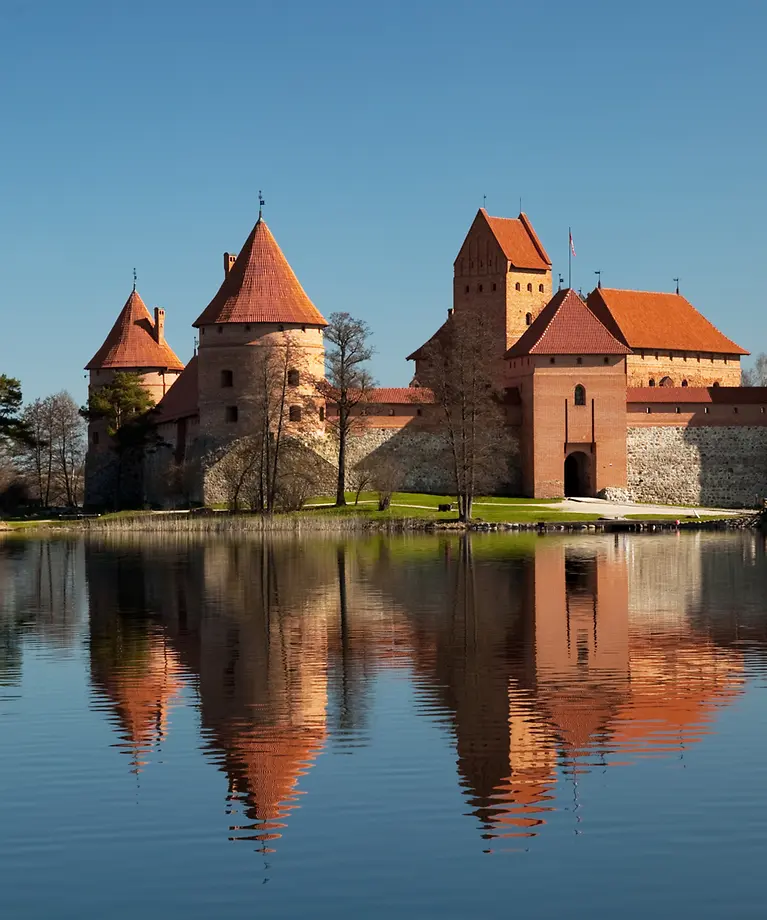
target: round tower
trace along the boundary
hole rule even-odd
[[[164,333],[165,311],[155,307],[153,318],[134,286],[114,325],[102,345],[85,368],[89,373],[89,395],[95,389],[111,383],[118,372],[139,374],[146,389],[157,404],[185,367],[166,341]],[[99,451],[108,448],[105,422],[95,421],[89,425],[89,450]]]
[[[324,377],[323,329],[327,323],[305,292],[265,222],[260,216],[238,255],[224,253],[224,279],[217,293],[193,325],[199,329],[199,422],[201,435],[218,440],[229,440],[246,435],[254,430],[260,408],[264,403],[264,387],[282,386],[287,409],[283,424],[287,433],[320,431],[324,426],[324,400],[317,394],[316,383]]]

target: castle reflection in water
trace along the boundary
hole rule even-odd
[[[57,575],[70,584],[72,566],[84,565],[87,582],[87,631],[92,685],[99,705],[107,707],[133,772],[151,768],[173,726],[173,707],[195,701],[205,751],[227,776],[231,837],[256,840],[264,850],[275,847],[300,799],[302,779],[329,743],[365,743],[378,673],[398,668],[418,685],[417,704],[424,717],[450,723],[468,813],[487,839],[540,833],[567,784],[576,790],[578,774],[647,756],[679,756],[712,730],[718,707],[726,706],[742,691],[747,656],[763,658],[767,636],[756,611],[765,589],[765,545],[759,538],[698,535],[679,538],[603,536],[585,538],[416,537],[357,540],[155,540],[140,536],[58,546],[70,554]],[[6,598],[48,583],[42,575],[12,586],[4,548],[0,547],[0,583]],[[11,604],[0,603],[5,634]]]

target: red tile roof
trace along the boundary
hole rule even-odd
[[[367,403],[382,404],[434,404],[434,396],[432,390],[421,387],[403,387],[401,388],[375,388],[369,392]]]
[[[521,337],[506,353],[506,359],[531,354],[551,355],[560,354],[574,355],[595,354],[628,354],[631,350],[610,332],[572,289],[565,289],[557,292],[548,304]]]
[[[520,269],[527,269],[548,270],[551,266],[551,261],[539,240],[528,218],[521,212],[518,219],[501,218],[489,216],[483,207],[479,212],[483,215],[505,256],[514,267]]]
[[[215,296],[193,325],[197,327],[209,324],[274,322],[327,326],[326,321],[306,294],[264,220],[260,217]]]
[[[181,373],[156,406],[153,415],[153,421],[158,424],[196,415],[198,411],[198,359],[196,354],[189,362]]]
[[[767,387],[632,387],[627,389],[627,404],[689,404],[694,403],[733,405],[767,405]]]
[[[86,366],[86,370],[113,368],[161,368],[173,370],[182,370],[184,365],[165,341],[156,342],[154,322],[138,292],[134,289],[130,295],[109,334],[101,347]]]
[[[653,349],[733,354],[744,355],[748,353],[721,333],[681,295],[675,294],[601,288],[597,288],[588,296],[587,303],[592,310],[613,333],[633,349]]]

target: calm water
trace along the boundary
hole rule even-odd
[[[763,917],[767,909],[764,876],[767,851],[767,554],[764,537],[715,535],[557,538],[479,535],[471,539],[428,537],[359,540],[155,539],[133,536],[101,541],[0,542],[0,903],[7,918],[462,917]]]

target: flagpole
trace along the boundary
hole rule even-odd
[[[571,270],[572,248],[572,242],[571,226],[568,229],[568,288],[571,289],[572,287],[572,274]]]

